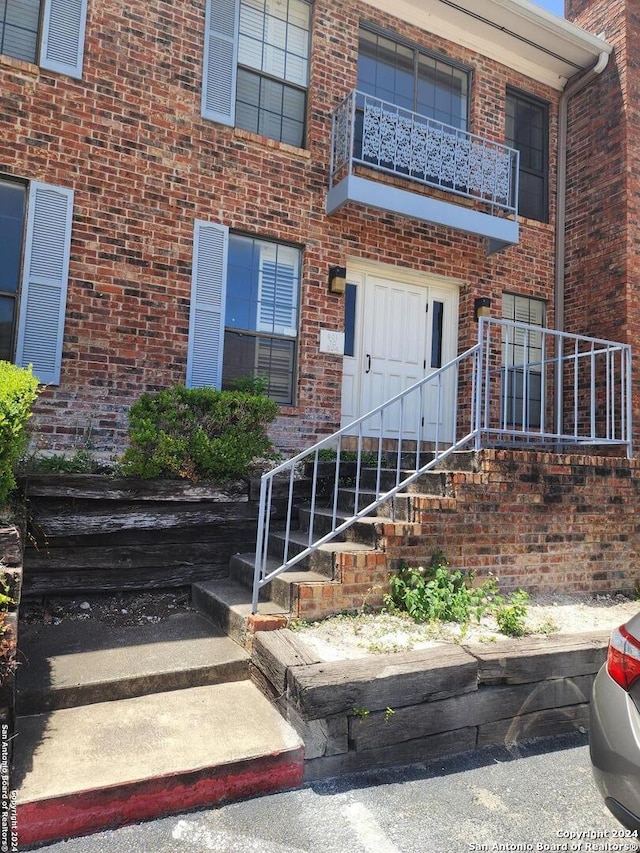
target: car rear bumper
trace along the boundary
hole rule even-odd
[[[627,829],[640,832],[640,713],[630,696],[609,675],[604,665],[595,679],[590,706],[590,752],[594,778],[607,806],[614,815]]]

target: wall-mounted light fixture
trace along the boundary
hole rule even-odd
[[[474,319],[477,323],[480,317],[490,317],[491,299],[488,297],[477,297],[474,301]]]
[[[331,266],[329,269],[329,289],[331,293],[338,294],[344,294],[346,287],[346,268],[342,266]]]

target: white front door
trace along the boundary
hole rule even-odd
[[[388,400],[445,364],[457,355],[457,320],[458,288],[426,277],[394,270],[358,271],[348,270],[345,319],[345,349],[342,394],[342,425],[345,426]],[[406,398],[403,407],[395,405],[382,418],[374,417],[365,423],[363,435],[378,436],[382,427],[383,437],[397,437],[402,423],[403,437],[410,439],[434,440],[439,419],[438,436],[441,441],[451,439],[453,432],[453,382],[446,380],[438,413],[436,386],[426,385],[422,397],[417,393]]]

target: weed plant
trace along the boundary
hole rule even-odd
[[[474,576],[472,572],[465,573],[459,570],[451,570],[442,551],[438,551],[433,556],[429,566],[409,567],[405,562],[390,580],[390,592],[384,597],[385,605],[390,612],[406,612],[415,622],[453,622],[465,625],[475,618],[478,622],[486,615],[494,615],[501,632],[509,636],[517,637],[525,634],[526,605],[530,597],[524,590],[518,590],[506,601],[499,593],[496,578],[490,577],[480,585],[474,586]]]

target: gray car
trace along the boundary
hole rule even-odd
[[[629,837],[638,837],[640,833],[640,613],[614,631],[611,636],[606,663],[601,668],[594,682],[590,711],[590,752],[595,780],[608,808],[629,832]]]

